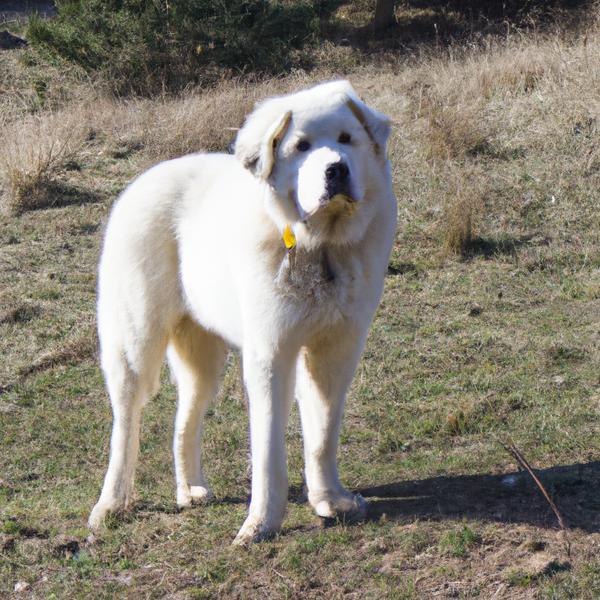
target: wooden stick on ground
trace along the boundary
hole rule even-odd
[[[498,440],[501,445],[505,448],[529,474],[545,498],[556,516],[560,527],[565,537],[567,557],[568,555],[570,558],[570,541],[568,537],[568,529],[562,516],[556,505],[540,480],[536,475],[528,462],[520,451],[512,441],[506,443],[501,440]]]

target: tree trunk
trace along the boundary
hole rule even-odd
[[[381,31],[391,26],[395,23],[394,8],[395,0],[377,0],[373,24],[375,31]]]

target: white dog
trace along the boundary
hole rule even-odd
[[[100,498],[89,518],[90,527],[99,527],[107,513],[126,509],[132,499],[142,406],[158,390],[160,369],[166,353],[179,392],[174,441],[177,502],[182,507],[211,496],[202,468],[200,446],[203,416],[217,389],[228,346],[242,349],[243,374],[249,400],[252,471],[252,491],[248,517],[236,537],[237,544],[255,541],[279,530],[284,516],[288,490],[284,433],[293,393],[299,403],[304,438],[305,470],[309,501],[320,517],[359,516],[365,512],[365,501],[344,489],[337,476],[336,453],[344,401],[381,294],[396,224],[396,207],[387,157],[388,119],[364,105],[348,82],[337,81],[260,103],[237,135],[235,154],[192,155],[156,165],[132,183],[115,204],[108,224],[99,270],[98,316],[102,366],[114,413],[110,460]]]

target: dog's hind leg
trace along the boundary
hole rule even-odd
[[[309,502],[319,516],[327,518],[342,516],[346,518],[359,519],[365,516],[366,504],[360,495],[355,495],[344,489],[339,480],[336,458],[339,434],[346,393],[355,371],[364,342],[364,336],[358,331],[340,327],[336,330],[320,336],[302,349],[298,360],[296,392],[301,418],[304,442],[305,470]]]
[[[227,351],[226,346],[222,339],[208,332],[186,317],[177,325],[171,336],[167,354],[170,367],[178,388],[178,402],[173,445],[176,478],[177,504],[181,507],[188,507],[195,501],[205,501],[212,495],[204,477],[201,459],[202,422],[207,408],[216,394]]]
[[[110,455],[109,464],[100,497],[90,515],[88,523],[91,528],[99,528],[107,514],[120,512],[128,508],[132,501],[135,469],[139,447],[139,438],[142,409],[145,403],[157,390],[161,364],[164,358],[166,343],[166,335],[154,334],[151,338],[126,349],[122,339],[117,338],[114,333],[103,338],[101,333],[102,355],[102,365],[111,402],[113,417],[113,426],[110,444]]]

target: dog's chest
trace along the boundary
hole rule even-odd
[[[361,278],[362,267],[357,260],[341,255],[339,251],[335,252],[330,249],[322,248],[312,250],[298,249],[294,248],[286,254],[280,265],[276,279],[277,290],[288,302],[292,302],[299,314],[304,318],[323,320],[337,319],[351,311],[356,299],[357,285]]]

